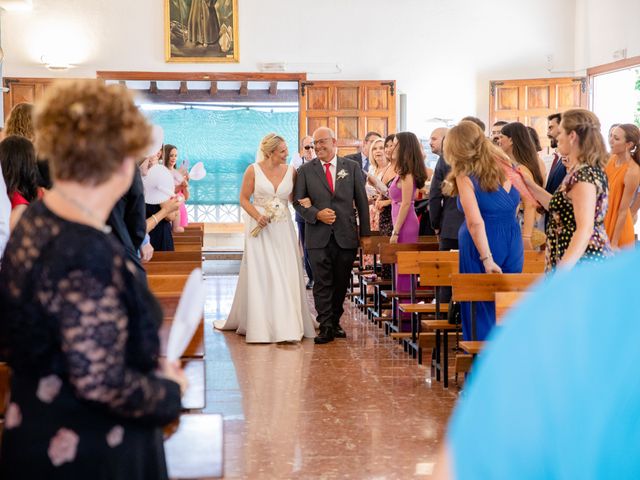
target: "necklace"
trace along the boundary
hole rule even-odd
[[[99,226],[96,228],[106,234],[110,234],[112,230],[111,226],[107,225],[101,220],[97,217],[93,211],[85,206],[81,203],[58,189],[53,189],[52,191],[56,192],[61,198],[70,203],[83,212],[85,216],[93,221]]]

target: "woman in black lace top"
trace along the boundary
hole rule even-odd
[[[109,234],[105,222],[115,202],[128,190],[135,166],[134,161],[150,141],[150,128],[124,88],[104,85],[99,82],[83,80],[58,84],[50,89],[35,114],[37,149],[50,161],[55,185],[42,201],[34,202],[22,217],[7,246],[0,272],[1,349],[12,369],[11,400],[6,413],[0,458],[0,478],[129,479],[167,478],[160,427],[179,416],[181,390],[187,386],[183,372],[175,364],[158,364],[159,343],[157,330],[162,318],[160,307],[137,275],[122,247]]]

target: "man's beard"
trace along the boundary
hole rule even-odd
[[[549,137],[550,141],[550,144],[551,148],[557,148],[558,144],[556,139],[552,137]]]

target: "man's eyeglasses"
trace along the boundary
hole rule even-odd
[[[314,149],[314,146],[312,145],[308,145],[304,146],[305,151],[306,150],[310,150]]]

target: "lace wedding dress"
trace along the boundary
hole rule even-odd
[[[236,290],[230,313],[226,321],[216,321],[213,326],[221,330],[236,330],[237,334],[246,335],[246,343],[265,343],[291,341],[299,341],[304,337],[315,338],[315,322],[309,310],[303,278],[302,266],[298,243],[288,206],[288,200],[293,188],[293,167],[289,166],[281,183],[275,188],[257,163],[252,166],[255,173],[255,184],[252,203],[263,214],[272,215],[272,221],[254,238],[250,232],[258,225],[255,220],[247,216],[245,223],[245,247]]]

